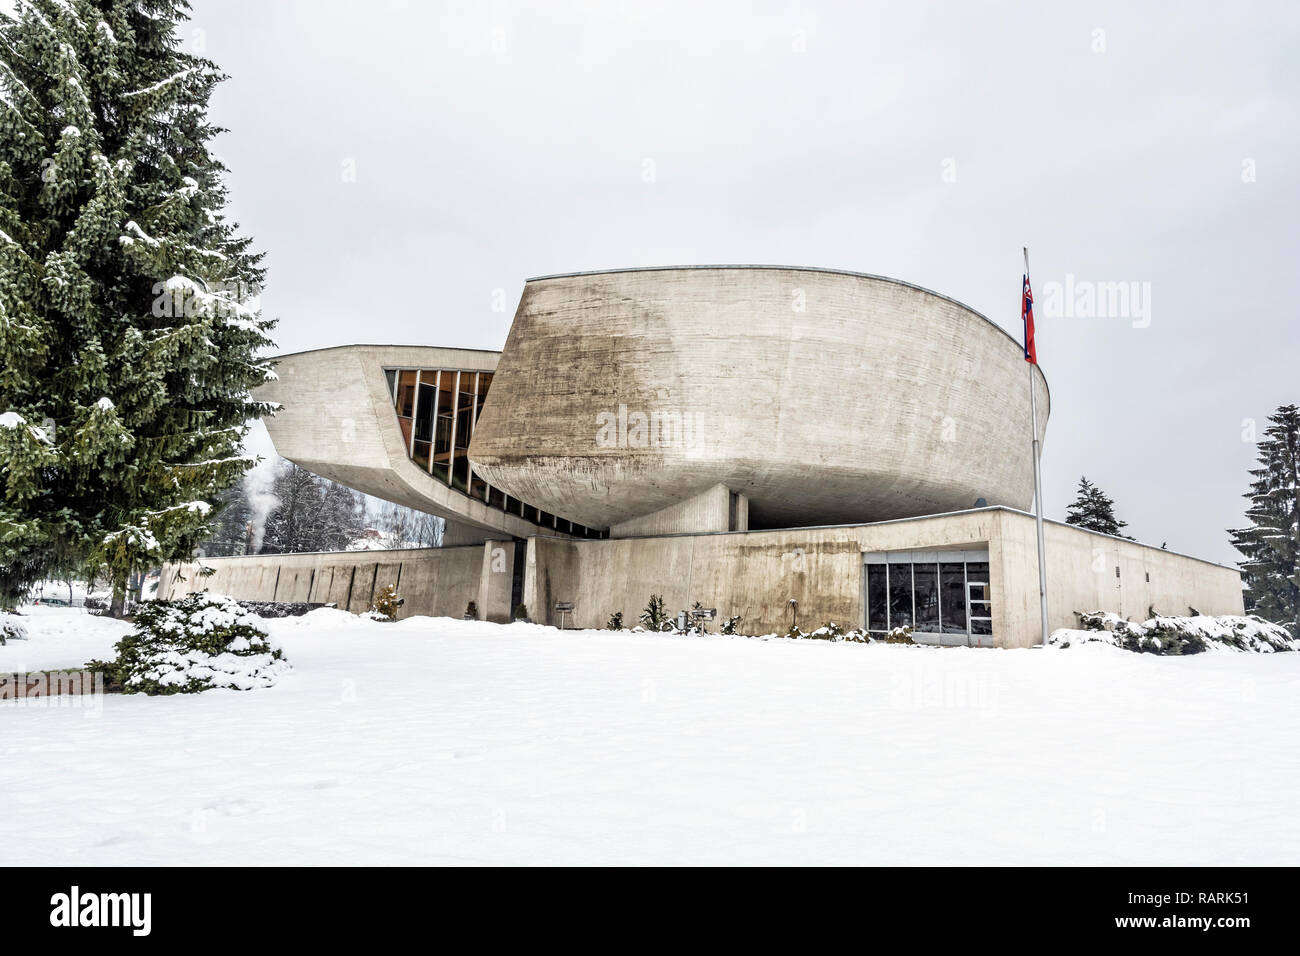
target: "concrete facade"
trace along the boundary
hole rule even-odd
[[[1038,388],[1041,437],[1050,411],[1046,382],[1037,367],[1026,365],[1020,343],[980,314],[946,297],[896,280],[850,273],[777,267],[687,267],[548,277],[527,282],[469,451],[476,470],[495,486],[557,514],[617,534],[642,533],[639,522],[721,485],[748,498],[748,528],[772,528],[893,519],[972,508],[978,501],[1026,509],[1032,500],[1029,381]],[[702,530],[685,518],[676,526],[654,521],[658,532]]]
[[[575,606],[566,616],[568,627],[601,628],[616,610],[631,627],[652,594],[661,594],[672,614],[698,603],[718,609],[719,617],[739,616],[741,634],[784,633],[794,622],[807,631],[832,621],[845,627],[865,627],[864,556],[881,552],[987,551],[992,599],[992,647],[1027,647],[1040,642],[1034,517],[1023,512],[993,507],[945,515],[853,526],[582,540],[536,535],[527,540],[521,595],[534,621],[558,625],[557,602]],[[331,601],[356,612],[368,609],[376,589],[393,582],[406,602],[401,613],[461,617],[469,600],[476,601],[483,619],[508,620],[514,549],[510,542],[488,542],[482,546],[404,551],[204,559],[217,573],[201,579],[194,564],[165,570],[158,593],[167,596],[205,588],[245,599]],[[1046,527],[1051,628],[1077,626],[1076,611],[1109,610],[1139,621],[1151,612],[1187,614],[1189,601],[1207,614],[1243,614],[1240,575],[1235,569],[1050,521]]]

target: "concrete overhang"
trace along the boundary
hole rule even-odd
[[[482,350],[396,345],[348,345],[281,355],[273,359],[278,379],[257,388],[255,398],[279,404],[279,410],[265,421],[277,453],[309,471],[381,499],[440,516],[449,522],[445,543],[560,533],[494,508],[443,483],[410,460],[385,374],[385,368],[439,368],[494,372],[500,353]]]

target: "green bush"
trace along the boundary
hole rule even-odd
[[[606,629],[612,631],[619,631],[624,629],[623,618],[623,613],[620,611],[612,613],[607,623]]]
[[[260,620],[232,598],[200,592],[174,601],[144,602],[136,613],[134,630],[116,644],[117,657],[111,662],[90,662],[88,669],[105,671],[107,680],[120,682],[125,693],[164,694],[193,693],[219,687],[244,690],[273,685],[289,666],[275,642],[258,626]]]
[[[527,621],[529,618],[528,609],[524,603],[520,603],[515,608],[512,616],[514,621]]]
[[[640,616],[640,624],[648,630],[658,632],[663,631],[672,626],[672,620],[666,612],[662,595],[652,594],[645,609]]]

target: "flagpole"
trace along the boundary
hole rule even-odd
[[[1036,362],[1027,362],[1031,403],[1031,426],[1037,541],[1037,550],[1039,577],[1041,621],[1041,642],[1043,647],[1048,646],[1049,634],[1043,514],[1043,498],[1041,481],[1040,452],[1036,395],[1036,385],[1034,373]],[[1029,262],[1027,246],[1023,248],[1026,280],[1029,276]]]

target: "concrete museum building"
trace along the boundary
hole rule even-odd
[[[939,294],[893,279],[831,270],[752,266],[643,268],[529,279],[502,352],[433,347],[352,345],[286,355],[258,396],[284,406],[267,424],[279,454],[316,474],[446,519],[443,548],[204,559],[206,578],[192,565],[167,567],[158,593],[168,596],[203,587],[246,599],[327,602],[360,612],[386,584],[396,584],[405,613],[462,616],[471,601],[482,619],[505,622],[520,602],[537,621],[581,627],[602,627],[616,610],[633,624],[651,594],[662,594],[670,613],[699,604],[739,618],[739,633],[758,634],[836,624],[882,632],[907,624],[918,642],[1013,647],[1040,641],[1029,383],[1033,374],[1042,439],[1051,407],[1047,382],[1016,340],[976,311]],[[1103,609],[1140,620],[1159,612],[1243,613],[1240,579],[1236,569],[1051,521],[1045,525],[1050,626],[1075,626],[1075,611]]]

